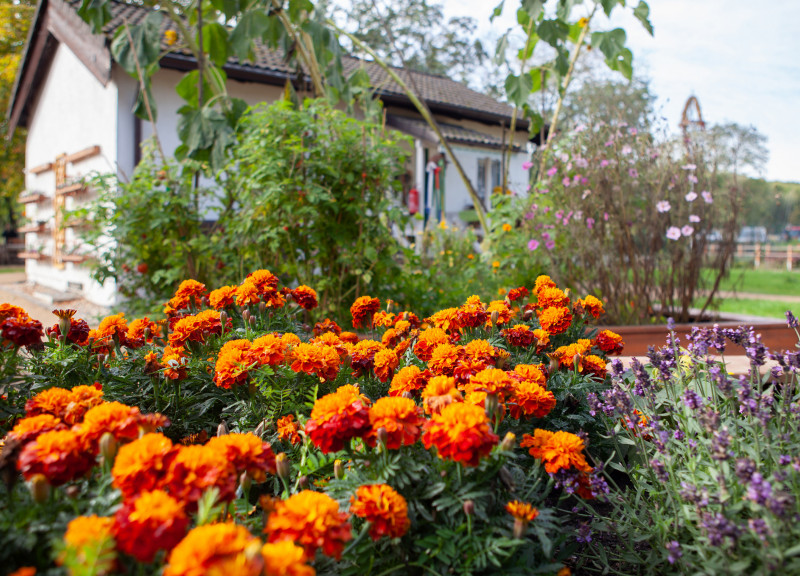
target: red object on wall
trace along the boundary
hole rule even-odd
[[[408,202],[409,214],[413,215],[419,212],[419,191],[413,187],[409,192],[408,197]]]

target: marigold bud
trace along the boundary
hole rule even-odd
[[[306,490],[310,488],[309,478],[305,475],[303,475],[298,478],[298,484],[301,490]]]
[[[284,481],[288,481],[290,477],[290,464],[287,457],[285,453],[282,452],[276,455],[276,475]]]
[[[249,319],[251,315],[248,309],[244,309],[242,312],[242,317],[244,322],[247,323],[249,322]]]
[[[241,475],[239,479],[239,483],[241,487],[245,492],[249,491],[252,483],[252,479],[250,475],[245,471]]]
[[[340,459],[336,459],[334,463],[334,477],[338,480],[344,479],[344,468],[342,463]]]
[[[501,444],[501,449],[505,451],[510,451],[514,449],[516,445],[516,436],[512,432],[508,432],[505,436]]]
[[[499,313],[496,309],[491,314],[491,322],[493,327],[496,327],[499,319]]]
[[[582,356],[580,353],[576,353],[573,360],[573,363],[575,371],[580,371],[582,367]]]
[[[529,309],[524,311],[523,315],[523,319],[526,323],[527,322],[531,320],[533,316],[533,310]]]
[[[251,315],[248,320],[249,323],[251,327],[255,328],[256,326],[256,317]]]
[[[229,430],[227,425],[225,421],[222,421],[218,426],[216,435],[219,437],[219,436],[223,436],[229,434]]]
[[[263,419],[255,429],[253,433],[254,433],[255,436],[259,437],[259,438],[263,436],[264,431],[266,427],[267,421]]]
[[[550,359],[548,369],[548,375],[553,375],[556,371],[557,373],[559,366],[559,360],[551,355],[547,355]]]
[[[491,393],[487,395],[485,401],[485,411],[487,416],[491,419],[494,417],[499,405],[497,394]]]
[[[28,482],[28,486],[34,501],[39,504],[43,503],[49,498],[51,491],[51,487],[46,477],[42,474],[34,474]]]
[[[259,303],[259,311],[262,315],[263,314],[266,312],[266,303],[262,301],[262,302]]]
[[[388,432],[385,427],[381,426],[376,432],[377,439],[381,446],[385,449],[388,439]]]
[[[109,432],[105,432],[101,437],[99,441],[99,450],[102,457],[105,462],[111,464],[114,462],[118,447],[118,443],[113,434]]]
[[[471,516],[474,514],[475,504],[474,506],[474,501],[470,500],[465,500],[467,501],[464,501],[462,507],[464,512],[467,516]]]
[[[518,518],[516,518],[514,522],[513,533],[513,537],[516,539],[521,539],[524,537],[527,527],[528,523]]]
[[[408,391],[404,391],[402,394],[402,395],[403,398],[412,399],[413,401],[414,397],[412,393]]]

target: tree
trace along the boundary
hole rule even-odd
[[[711,156],[710,159],[719,170],[736,174],[749,171],[759,175],[763,173],[766,164],[769,158],[769,152],[766,146],[767,137],[760,133],[754,125],[746,126],[730,122],[730,123],[715,125],[709,128],[704,139],[704,143]]]
[[[372,48],[381,58],[395,65],[422,72],[448,75],[466,84],[470,77],[488,57],[480,40],[475,35],[477,24],[474,18],[464,16],[445,19],[442,4],[428,0],[409,0],[401,3],[396,0],[353,0],[347,11],[346,28],[356,37]]]
[[[0,0],[0,108],[7,111],[13,88],[17,70],[25,45],[25,43],[36,5],[29,0]],[[11,138],[4,138],[0,144],[0,225],[3,229],[17,227],[19,208],[17,197],[24,187],[24,178],[25,130],[18,128]],[[0,120],[0,130],[5,136],[9,130],[6,117]]]

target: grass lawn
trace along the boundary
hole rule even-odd
[[[731,298],[720,301],[710,307],[710,308],[717,311],[735,314],[741,314],[757,316],[780,319],[785,319],[785,311],[792,310],[796,313],[800,313],[800,304],[796,304],[765,299],[763,300]]]
[[[720,289],[724,291],[733,291],[772,295],[783,295],[800,296],[800,270],[796,271],[757,269],[748,269],[736,268],[731,271],[729,278],[722,281]],[[710,275],[710,271],[705,272]]]
[[[15,266],[2,266],[4,267],[0,267],[0,274],[15,273],[20,273],[25,271],[25,267]]]

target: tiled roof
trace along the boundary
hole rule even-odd
[[[395,68],[402,80],[413,87],[431,108],[452,115],[465,117],[492,123],[507,121],[512,117],[513,108],[447,77]],[[271,49],[261,43],[255,43],[255,62],[241,62],[233,57],[228,60],[228,66],[254,73],[265,78],[280,79],[295,75],[296,70],[279,51]],[[373,86],[384,100],[410,104],[404,93],[383,68],[373,62],[345,55],[343,59],[344,72],[348,76],[362,66],[370,78]],[[109,39],[125,21],[135,24],[141,21],[147,13],[146,8],[113,0],[111,4],[112,19],[103,29]],[[517,123],[520,129],[527,128],[527,123],[520,118]],[[191,53],[177,51],[180,56],[192,58]],[[164,31],[169,27],[166,18],[163,25]],[[76,5],[79,0],[70,0],[71,4]]]
[[[447,141],[469,145],[496,148],[503,148],[508,146],[508,142],[504,142],[501,138],[475,130],[453,124],[438,122],[442,134]],[[424,119],[390,114],[387,117],[387,124],[402,131],[417,137],[421,137],[435,143],[438,139]],[[515,144],[513,149],[520,150],[520,146]]]

